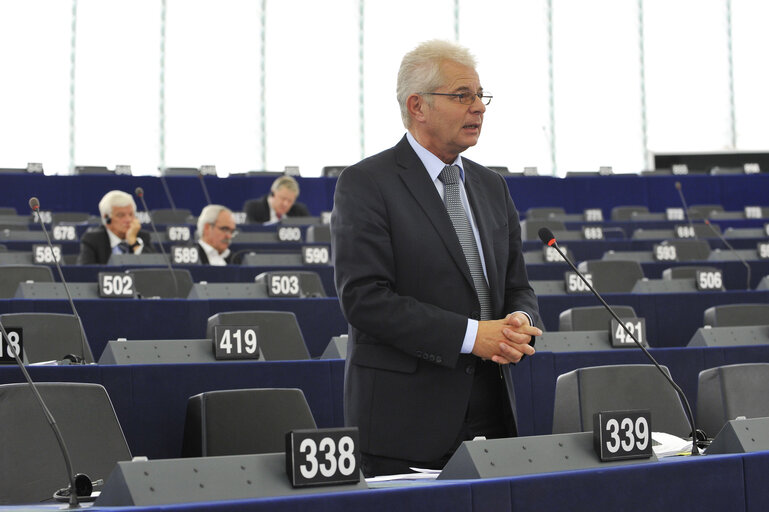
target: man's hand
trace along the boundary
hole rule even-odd
[[[529,344],[532,336],[540,336],[543,331],[530,325],[527,315],[517,312],[508,315],[505,319],[479,322],[475,343],[472,353],[484,359],[489,359],[499,364],[517,363],[525,355],[533,355],[536,350]]]
[[[138,218],[134,217],[128,230],[125,238],[127,243],[130,245],[136,244],[137,236],[141,228],[141,224]]]

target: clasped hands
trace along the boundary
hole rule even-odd
[[[508,315],[503,319],[482,321],[478,322],[478,331],[472,353],[483,359],[489,359],[499,364],[518,363],[524,355],[532,355],[536,352],[530,343],[532,336],[542,336],[542,331],[536,327],[530,325],[528,317],[524,313],[516,312]]]

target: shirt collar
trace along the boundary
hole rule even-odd
[[[209,257],[209,260],[212,256],[219,257],[225,260],[231,252],[230,248],[225,249],[225,251],[220,254],[217,250],[210,245],[205,242],[201,238],[197,241]]]
[[[406,135],[408,141],[422,162],[430,176],[432,181],[436,180],[446,164],[443,162],[436,156],[417,142],[413,135],[408,131]],[[458,166],[460,170],[460,178],[464,183],[464,172],[461,155],[458,155],[452,165]]]

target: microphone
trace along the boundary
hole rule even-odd
[[[565,254],[561,250],[556,241],[555,237],[550,229],[543,227],[538,232],[540,240],[546,245],[553,247],[576,273],[617,322],[619,323],[627,334],[643,352],[671,385],[680,397],[685,406],[685,408],[692,431],[692,449],[691,456],[699,455],[697,444],[697,430],[694,417],[689,402],[682,390],[662,368],[652,355],[649,352],[637,339],[635,335],[627,328],[616,313],[593,287],[590,283]]]
[[[682,186],[679,180],[675,182],[675,187],[678,193],[681,202],[683,206],[685,218],[688,222],[693,234],[694,239],[698,238],[695,231],[693,223],[691,217],[688,212],[688,206],[682,191]]]
[[[208,205],[211,205],[212,203],[209,193],[209,192],[205,183],[204,175],[201,173],[198,174],[200,180],[201,186],[204,193],[205,198]]]
[[[179,288],[176,276],[170,261],[170,259],[166,253],[160,236],[151,215],[144,198],[144,192],[142,187],[136,187],[135,193],[139,198],[148,217],[153,231],[156,237],[163,256],[165,260],[172,278],[176,294],[176,296],[179,296]]]
[[[171,195],[169,186],[168,186],[166,178],[162,170],[160,174],[160,179],[166,196],[172,209],[172,210],[176,210],[175,203]],[[140,188],[142,187],[137,187]]]
[[[0,323],[0,331],[2,335],[1,343],[4,343],[8,353],[13,354],[16,363],[23,374],[43,412],[46,419],[53,432],[64,460],[70,487],[69,500],[69,509],[79,508],[78,496],[90,496],[92,492],[93,488],[90,478],[86,475],[82,474],[75,474],[73,471],[71,458],[60,430],[52,414],[48,408],[20,358],[16,348],[14,348],[10,342],[7,332],[1,321]]]
[[[43,221],[39,214],[40,210],[40,205],[39,200],[35,197],[31,197],[29,201],[29,205],[33,212],[36,212],[38,220],[44,233],[60,278],[65,290],[72,312],[78,323],[81,337],[81,356],[74,356],[74,363],[86,364],[86,338],[83,326],[74,304],[68,285],[64,276],[60,265],[55,255],[51,239]],[[70,360],[73,356],[68,354],[64,357]]]
[[[751,268],[747,261],[743,258],[725,238],[711,223],[709,219],[705,219],[704,222],[711,230],[724,244],[739,260],[746,268],[747,272],[747,281],[746,290],[750,290],[751,276]]]

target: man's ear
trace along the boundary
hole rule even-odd
[[[407,98],[406,103],[407,109],[412,119],[419,122],[423,122],[425,119],[425,110],[427,107],[423,97],[417,94],[412,94]]]

